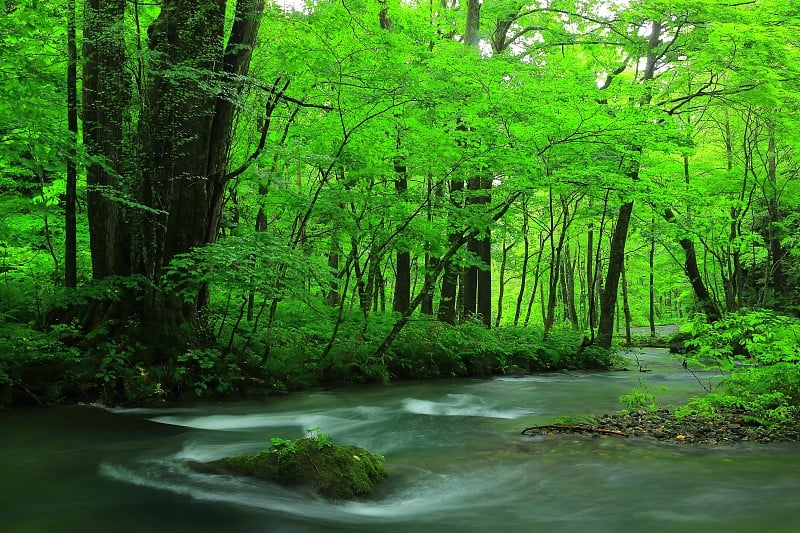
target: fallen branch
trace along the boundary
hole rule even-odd
[[[523,429],[521,434],[526,435],[534,435],[543,432],[552,431],[574,433],[591,433],[606,434],[627,437],[629,436],[621,431],[586,425],[572,425],[552,424],[550,425],[545,425],[535,426]]]

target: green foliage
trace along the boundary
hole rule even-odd
[[[797,319],[766,310],[748,310],[732,314],[713,324],[693,323],[692,328],[696,335],[688,344],[696,349],[692,363],[725,369],[730,374],[720,385],[721,391],[717,391],[702,398],[693,399],[686,408],[681,409],[681,415],[713,416],[729,410],[742,410],[749,421],[765,426],[795,424],[800,414],[800,323]]]
[[[285,439],[278,437],[272,437],[270,440],[271,443],[270,452],[280,455],[287,458],[293,456],[296,452],[297,446],[296,441],[289,439]]]
[[[54,401],[66,397],[81,397],[88,382],[87,375],[92,364],[85,355],[75,347],[70,345],[70,341],[80,333],[72,324],[61,325],[44,332],[32,328],[26,324],[0,322],[0,388],[14,391],[12,395],[22,402]],[[0,403],[6,403],[1,398]]]
[[[800,280],[796,174],[797,130],[797,14],[790,2],[720,5],[709,2],[618,3],[604,16],[592,2],[565,2],[556,9],[526,9],[504,2],[486,4],[480,35],[493,48],[480,53],[461,44],[464,10],[445,6],[432,13],[422,4],[318,1],[296,11],[270,2],[263,16],[251,72],[229,78],[194,64],[161,69],[159,53],[141,41],[161,8],[134,2],[110,27],[128,48],[119,67],[130,74],[131,109],[122,110],[121,185],[94,185],[92,189],[122,213],[123,231],[92,235],[92,242],[126,247],[139,274],[90,281],[89,230],[84,207],[95,208],[83,174],[78,179],[80,288],[61,291],[65,162],[115,167],[79,145],[64,125],[64,5],[54,1],[6,1],[0,27],[0,285],[0,383],[49,398],[99,396],[109,401],[139,400],[167,392],[207,398],[258,390],[294,390],[320,384],[609,367],[619,364],[615,351],[579,346],[588,323],[585,279],[571,271],[607,254],[606,235],[618,211],[618,198],[636,200],[639,217],[626,253],[629,298],[634,324],[647,322],[650,263],[644,251],[653,242],[657,321],[676,324],[696,303],[683,269],[687,239],[712,261],[701,268],[719,308],[764,304],[796,313]],[[161,76],[180,103],[193,91],[230,100],[238,120],[225,169],[244,168],[229,183],[221,213],[209,212],[209,205],[183,205],[193,222],[222,218],[220,234],[170,240],[174,221],[138,232],[138,217],[163,213],[171,197],[147,205],[131,191],[191,193],[180,175],[147,182],[136,132],[170,135],[177,146],[196,134],[142,122],[154,111],[143,83]],[[505,300],[501,327],[490,330],[473,321],[452,327],[415,314],[384,356],[373,355],[398,318],[388,311],[397,252],[411,253],[416,290],[456,236],[471,229],[493,237],[493,273],[503,250]],[[795,404],[796,326],[773,312],[736,313],[712,327],[695,323],[697,358],[734,373],[728,383],[763,420],[786,419]],[[94,302],[132,302],[131,309],[164,290],[190,304],[208,291],[211,303],[200,320],[177,313],[190,342],[156,365],[146,365],[149,339],[131,337],[121,316],[89,333],[70,321]],[[515,327],[525,300],[534,308],[556,295],[556,326],[545,339],[534,312],[530,327]],[[663,21],[662,41],[655,46],[657,81],[641,83],[650,20]],[[159,280],[140,264],[158,247],[177,252]],[[537,30],[535,39],[514,39],[514,47],[503,49],[500,19]],[[494,178],[487,203],[473,202],[484,192],[450,190],[478,175]],[[458,267],[479,265],[467,244],[453,258]],[[575,329],[563,327],[571,298],[580,310]],[[385,7],[394,27],[384,32],[378,12]],[[596,251],[587,253],[586,225],[594,231]],[[192,159],[158,162],[185,171]],[[70,324],[46,328],[62,310]],[[494,217],[505,199],[515,199],[503,218]],[[523,263],[528,276],[516,310],[513,294],[522,288]],[[777,265],[785,276],[783,289],[775,290]],[[559,265],[553,242],[566,242]],[[208,185],[220,181],[217,174],[197,178]],[[560,280],[553,286],[545,278],[558,271]],[[648,403],[646,391],[629,403]],[[401,171],[408,190],[397,191]],[[692,216],[663,217],[666,211]]]
[[[655,390],[649,385],[645,384],[640,381],[639,387],[634,389],[629,393],[620,396],[619,401],[624,405],[628,411],[633,411],[644,410],[653,413],[657,412],[661,407],[657,398],[657,393],[663,393],[667,390],[663,386]]]
[[[218,348],[204,348],[202,349],[190,349],[178,356],[173,373],[174,385],[179,389],[188,388],[196,397],[211,396],[224,396],[237,392],[244,378],[239,362],[231,356],[224,356]]]
[[[320,450],[327,447],[329,448],[333,446],[333,440],[331,435],[323,432],[321,427],[317,427],[305,430],[309,439],[315,441],[317,446]]]

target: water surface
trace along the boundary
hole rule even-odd
[[[797,531],[800,527],[800,444],[695,447],[636,439],[578,437],[534,438],[518,435],[524,427],[551,422],[556,416],[610,412],[622,408],[616,399],[634,387],[650,387],[666,405],[702,391],[699,382],[663,350],[643,350],[627,372],[553,374],[397,384],[297,394],[258,401],[152,409],[106,409],[78,406],[47,410],[13,411],[0,415],[0,523],[7,532],[80,531],[297,531],[568,531]],[[336,443],[355,444],[385,455],[393,476],[370,500],[333,504],[314,496],[261,481],[194,472],[187,464],[265,448],[271,437],[296,438],[315,426],[332,435]],[[705,384],[714,376],[699,374]]]

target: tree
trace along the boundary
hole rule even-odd
[[[148,27],[147,45],[150,58],[135,135],[126,135],[125,124],[130,118],[130,80],[127,74],[124,23],[126,2],[117,0],[88,0],[84,34],[84,142],[92,162],[87,171],[89,215],[94,279],[135,274],[144,282],[118,302],[101,301],[91,309],[87,323],[91,328],[109,319],[132,320],[140,338],[151,348],[154,359],[162,359],[183,351],[195,338],[198,308],[206,302],[202,286],[195,294],[178,296],[164,291],[164,269],[175,256],[216,240],[224,189],[229,178],[228,169],[236,101],[243,88],[264,7],[261,0],[238,0],[229,34],[225,35],[225,1],[192,2],[164,0],[158,17]],[[134,144],[140,156],[125,148]]]

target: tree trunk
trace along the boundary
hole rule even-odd
[[[769,250],[771,262],[771,274],[772,288],[775,300],[779,308],[790,301],[786,297],[786,276],[783,263],[787,252],[781,242],[783,235],[781,229],[782,216],[780,204],[779,191],[777,184],[777,150],[774,123],[768,119],[767,124],[768,143],[767,158],[767,180],[769,223],[768,232]]]
[[[444,267],[438,313],[438,320],[450,324],[455,324],[456,320],[456,300],[460,269],[450,261]],[[450,181],[450,194],[451,202],[456,209],[461,207],[464,184],[462,180],[455,179]],[[447,236],[451,247],[455,245],[461,235],[454,230]]]
[[[503,313],[503,304],[506,282],[505,277],[508,252],[512,250],[517,244],[513,242],[507,246],[506,245],[505,240],[502,245],[502,252],[499,276],[499,287],[497,303],[497,311],[495,319],[495,326],[499,328]]]
[[[527,196],[523,195],[522,201],[523,219],[522,231],[523,237],[523,261],[520,276],[520,286],[516,302],[513,326],[518,327],[526,285],[528,264],[530,259],[530,251],[529,228]]]
[[[431,278],[436,270],[436,259],[430,254],[429,247],[429,243],[426,242],[426,250],[424,260],[424,266],[425,270],[423,287],[430,288],[424,296],[420,309],[421,313],[430,316],[434,315],[434,288],[436,280]],[[433,180],[431,174],[426,179],[427,185],[427,196],[428,202],[427,215],[427,219],[429,223],[433,221],[434,198],[439,198],[441,192],[435,195],[434,194]],[[436,187],[437,191],[442,191],[442,187]]]
[[[611,349],[614,330],[614,316],[621,272],[624,267],[625,251],[628,229],[633,209],[633,201],[621,205],[612,237],[610,248],[607,274],[600,300],[600,318],[598,326],[597,343],[602,348]]]
[[[586,259],[586,290],[587,304],[588,322],[591,333],[591,337],[593,338],[596,325],[595,279],[595,275],[593,271],[594,260],[594,236],[593,223],[590,221],[588,225],[587,236]],[[590,198],[589,204],[590,210],[594,200]]]
[[[477,288],[477,311],[484,325],[488,328],[491,326],[491,317],[493,300],[492,297],[492,272],[491,249],[491,230],[489,224],[482,230],[482,238],[477,240],[477,252],[482,264],[478,271]],[[477,202],[479,205],[488,206],[491,200],[490,192],[491,190],[491,179],[481,178],[480,183],[482,193]]]
[[[623,268],[621,273],[623,310],[625,321],[625,331],[626,345],[631,346],[631,313],[628,296],[627,273],[627,261],[623,264]]]
[[[649,314],[648,312],[651,337],[656,338],[656,307],[655,302],[656,298],[655,281],[655,225],[655,218],[654,215],[651,219],[651,229],[649,255]]]
[[[567,242],[564,248],[564,257],[562,261],[562,290],[565,318],[570,321],[574,329],[579,329],[579,325],[578,316],[575,303],[575,265],[571,257],[569,245]]]
[[[530,321],[533,305],[534,304],[541,277],[541,263],[543,255],[545,240],[545,236],[540,232],[539,239],[539,250],[537,255],[537,259],[534,271],[534,280],[532,290],[529,299],[527,307],[525,319],[523,324],[526,328]]]
[[[598,326],[598,345],[603,348],[610,349],[612,344],[614,315],[619,285],[619,278],[624,267],[626,241],[629,224],[634,205],[633,199],[623,204],[619,212],[610,247],[608,268],[600,304],[600,318]],[[661,41],[662,23],[653,21],[649,38],[642,82],[646,84],[654,79],[658,56],[656,51]],[[639,163],[634,160],[632,169],[626,173],[632,181],[638,181]],[[651,99],[650,87],[645,85],[645,91],[641,101],[642,105],[649,103]],[[641,147],[634,147],[634,153],[641,153]]]
[[[113,275],[129,274],[130,256],[126,223],[121,225],[119,205],[115,198],[125,193],[120,189],[119,177],[123,172],[123,126],[128,107],[130,92],[125,66],[125,42],[123,30],[126,0],[86,0],[83,40],[83,142],[90,162],[87,167],[87,206],[93,279],[98,280]],[[127,189],[129,184],[123,184],[123,189]]]
[[[395,287],[392,307],[393,311],[402,313],[407,309],[411,298],[411,258],[410,253],[406,250],[396,252],[396,270]],[[407,185],[406,166],[398,156],[394,162],[395,178],[395,189],[399,200],[403,201],[407,193]]]
[[[688,278],[701,311],[705,314],[709,321],[713,322],[721,319],[721,314],[714,303],[713,299],[706,286],[699,268],[694,243],[689,237],[679,239],[679,243],[684,252],[685,261],[684,266],[684,270]],[[665,219],[669,222],[675,222],[676,218],[671,209],[667,208],[664,212]]]
[[[329,275],[331,276],[330,281],[326,295],[326,301],[328,305],[334,307],[339,305],[341,297],[339,290],[340,272],[340,254],[338,245],[333,237],[330,244],[330,250],[328,254],[328,261]]]
[[[76,23],[75,0],[67,0],[67,50],[68,54],[67,77],[67,109],[68,129],[70,136],[66,165],[65,218],[65,271],[64,286],[70,288],[77,288],[77,225],[76,214],[77,192],[77,153],[76,146],[78,138],[77,68]]]
[[[236,5],[234,21],[224,49],[225,0],[215,0],[199,4],[177,0],[163,0],[160,13],[147,30],[151,64],[138,125],[138,159],[123,166],[122,135],[128,81],[124,59],[124,1],[88,0],[85,36],[84,107],[84,136],[89,154],[102,157],[106,165],[93,162],[86,175],[94,194],[89,199],[93,267],[95,278],[132,273],[147,281],[117,305],[111,303],[98,315],[126,322],[133,317],[140,342],[149,346],[153,362],[162,362],[185,350],[188,345],[207,341],[196,336],[197,310],[207,292],[202,290],[196,298],[182,299],[163,290],[163,270],[175,256],[216,240],[225,185],[230,176],[226,172],[230,152],[235,105],[232,96],[242,92],[242,78],[247,72],[260,21],[264,0],[240,0]],[[119,197],[117,175],[124,166],[129,176],[138,171],[138,179],[120,184],[134,205],[121,213],[114,196]]]

